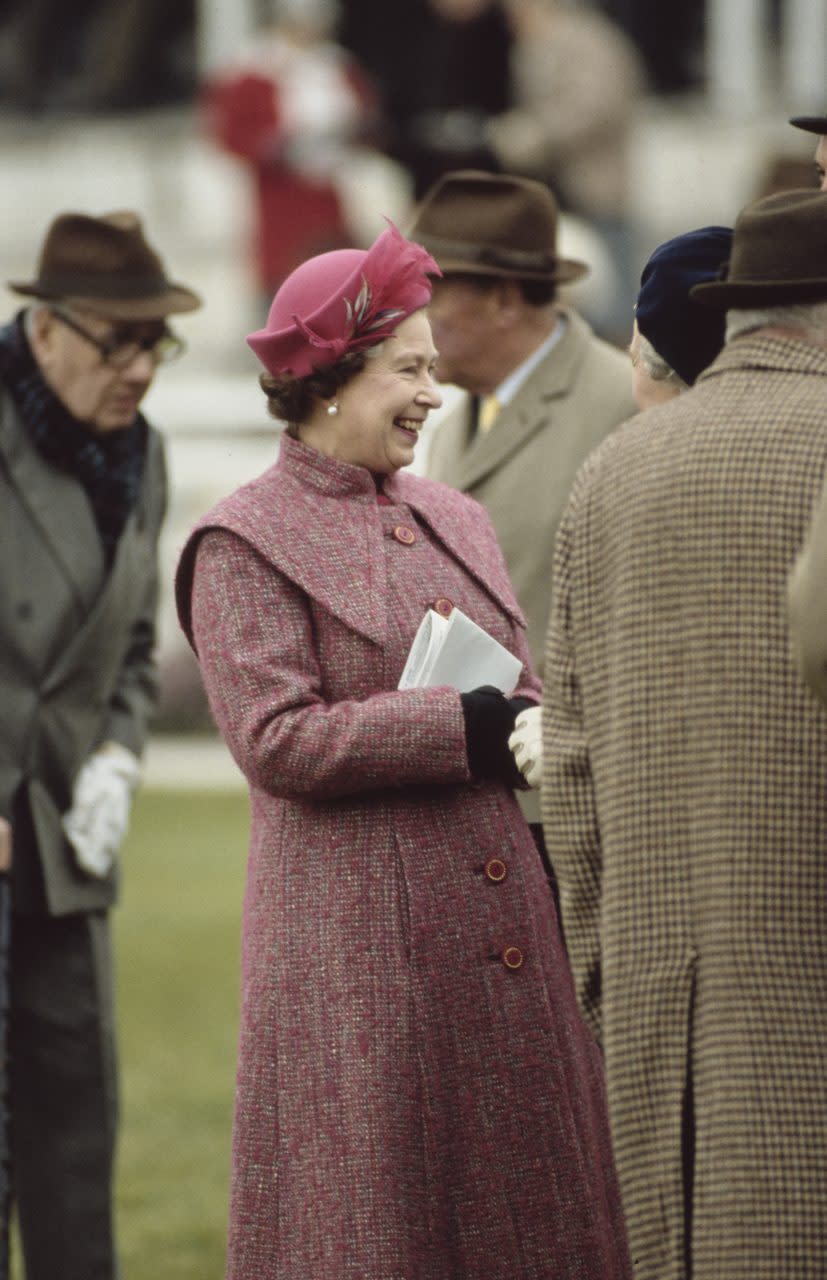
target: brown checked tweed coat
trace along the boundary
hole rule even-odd
[[[827,719],[792,665],[785,606],[786,578],[802,540],[827,459],[827,352],[803,343],[753,335],[734,340],[689,392],[621,427],[582,468],[560,527],[546,665],[543,806],[549,852],[560,881],[564,927],[581,1005],[603,1037],[614,1143],[637,1280],[824,1280],[827,1264]]]
[[[195,642],[216,720],[251,786],[252,829],[243,935],[242,1018],[236,1100],[228,1277],[235,1280],[611,1280],[631,1275],[609,1148],[599,1051],[579,1015],[548,889],[534,847],[511,792],[499,784],[473,785],[468,774],[460,698],[453,689],[395,689],[415,630],[428,606],[459,606],[525,660],[520,693],[536,697],[519,614],[488,519],[478,505],[440,485],[401,473],[384,482],[390,505],[378,504],[372,476],[284,437],[277,465],[208,514],[184,551],[177,583],[183,625]]]

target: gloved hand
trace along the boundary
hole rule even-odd
[[[107,743],[89,757],[79,771],[74,782],[71,807],[62,818],[64,831],[75,852],[77,862],[81,869],[91,876],[101,878],[108,875],[127,830],[132,797],[140,776],[140,765],[136,755],[117,743]]]
[[[533,706],[519,713],[515,722],[514,730],[509,738],[508,743],[517,764],[525,780],[531,788],[539,788],[541,782],[543,758],[541,718],[541,707]]]
[[[482,686],[474,690],[460,695],[465,723],[466,747],[470,772],[475,779],[496,779],[511,787],[524,788],[524,781],[508,748],[508,738],[514,727],[516,715],[531,703],[522,698],[507,698],[494,686]]]

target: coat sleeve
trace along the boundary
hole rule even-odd
[[[805,543],[796,561],[789,579],[788,596],[790,631],[793,656],[799,672],[821,700],[827,705],[827,481],[825,481]]]
[[[192,629],[207,692],[216,722],[241,770],[252,785],[273,795],[328,799],[390,786],[470,782],[460,697],[455,691],[443,688],[383,692],[360,700],[326,701],[314,643],[313,622],[307,599],[299,588],[236,535],[224,530],[209,530],[199,541],[192,586]]]
[[[602,860],[599,828],[587,738],[585,731],[571,625],[571,594],[572,506],[571,502],[558,529],[553,573],[552,604],[546,648],[543,694],[543,768],[541,802],[546,847],[559,884],[562,924],[581,1010],[599,1041],[601,1029],[601,977],[600,916]]]

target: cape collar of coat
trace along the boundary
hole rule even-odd
[[[355,631],[380,644],[386,640],[387,598],[381,522],[374,479],[367,470],[323,455],[284,434],[281,439],[279,457],[274,466],[218,504],[196,526],[182,554],[176,578],[176,595],[181,625],[191,640],[190,595],[197,542],[207,529],[219,527],[228,529],[240,536],[301,589]],[[525,625],[487,518],[475,502],[445,485],[399,471],[386,479],[382,488],[395,506],[408,507],[515,621]]]

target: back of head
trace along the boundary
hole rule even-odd
[[[699,375],[715,358],[724,344],[724,316],[710,312],[690,296],[691,289],[697,284],[717,279],[729,258],[733,232],[729,227],[708,226],[673,238],[659,246],[650,257],[643,270],[634,316],[639,330],[659,355],[687,386],[691,386]]]
[[[424,196],[414,214],[408,235],[431,252],[445,275],[458,274],[540,281],[562,284],[576,280],[588,271],[586,264],[557,257],[558,205],[548,186],[532,179],[474,170],[458,170],[445,173]]]

